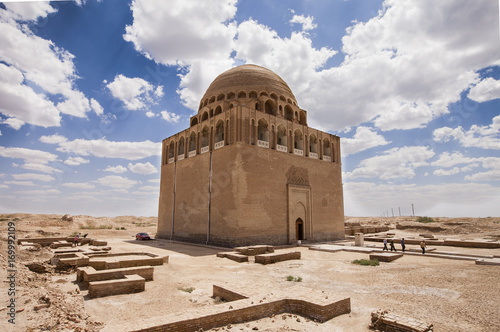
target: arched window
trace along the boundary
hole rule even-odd
[[[207,106],[208,102],[208,99],[206,99],[204,103],[204,106]]]
[[[260,119],[258,122],[258,140],[269,143],[269,130],[267,122],[264,119]],[[269,146],[267,143],[267,147]]]
[[[318,150],[317,139],[315,135],[311,135],[310,137],[309,152],[313,153],[317,153]]]
[[[259,110],[259,103],[255,103],[255,110]]]
[[[202,131],[201,142],[201,148],[207,147],[209,144],[209,131],[208,127],[205,126]]]
[[[227,99],[234,99],[235,97],[235,93],[231,92],[229,94],[228,92]]]
[[[213,117],[214,116],[214,112],[213,109],[210,109],[210,117]]]
[[[220,119],[217,123],[215,131],[215,143],[222,142],[224,141],[224,122],[221,120]]]
[[[292,106],[286,105],[285,108],[285,119],[291,121],[293,120],[293,111],[291,107]]]
[[[246,98],[246,92],[242,91],[238,93],[238,98]]]
[[[265,104],[265,113],[273,115],[276,115],[276,104],[271,100],[267,100]]]
[[[292,104],[292,100],[289,98],[288,97],[287,102],[290,104]]]
[[[203,102],[200,102],[200,103],[199,109],[200,111],[203,106]]]
[[[257,98],[257,92],[255,91],[251,91],[249,94],[249,98]]]
[[[285,128],[283,125],[279,125],[277,129],[277,150],[287,152],[287,133]]]
[[[276,100],[278,99],[278,96],[274,93],[273,93],[269,96],[272,96],[270,97]]]
[[[267,98],[268,94],[266,92],[262,92],[261,91],[260,96],[266,96]]]
[[[299,116],[300,114],[299,118],[299,122],[301,125],[305,125],[307,124],[306,121],[306,113],[304,111],[300,111]]]
[[[219,104],[219,106],[217,106],[215,110],[214,115],[215,116],[221,113],[222,112],[222,108]]]
[[[184,137],[181,137],[179,141],[178,150],[178,156],[183,156],[184,154]]]
[[[331,149],[330,142],[328,139],[324,139],[323,148],[323,159],[326,160],[331,160]]]
[[[224,96],[225,98],[224,94],[220,94],[219,96],[218,94],[217,101],[224,100]]]
[[[194,126],[198,124],[198,119],[195,117],[194,117],[191,122],[191,126]]]
[[[282,95],[280,95],[280,100],[282,101],[286,101],[285,97]]]
[[[294,148],[299,150],[303,150],[303,136],[300,130],[296,130],[294,134]]]
[[[202,116],[201,121],[202,122],[208,119],[208,113],[206,112],[204,112]]]
[[[168,158],[170,159],[174,157],[174,153],[175,147],[174,141],[172,141],[169,146]]]
[[[190,135],[189,142],[189,152],[196,151],[196,132],[193,131]]]
[[[215,100],[215,96],[212,96],[209,101],[209,103],[213,103]]]

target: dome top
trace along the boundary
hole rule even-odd
[[[296,103],[295,97],[287,84],[279,75],[268,69],[260,66],[249,64],[245,64],[228,70],[216,77],[214,81],[210,84],[201,101],[202,102],[215,96],[216,97],[222,94],[227,94],[231,92],[237,94],[241,91],[249,92],[254,91],[260,95],[261,92],[274,93],[279,96],[283,96],[287,99],[291,99]]]

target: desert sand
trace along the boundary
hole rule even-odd
[[[155,236],[157,217],[140,217],[126,216],[113,218],[82,216],[74,216],[72,221],[61,220],[62,215],[2,214],[1,219],[0,255],[2,287],[0,298],[4,313],[9,300],[7,276],[7,223],[15,222],[17,238],[51,236],[66,236],[75,232],[88,233],[91,238],[106,240],[113,252],[134,251],[145,251],[169,256],[169,263],[155,268],[154,281],[146,283],[146,292],[90,299],[77,283],[74,271],[58,272],[34,273],[23,264],[47,261],[52,255],[49,248],[29,250],[20,246],[16,247],[16,325],[9,324],[6,315],[2,314],[1,329],[9,331],[120,331],[127,330],[132,324],[164,315],[219,305],[229,305],[212,298],[212,284],[223,285],[239,284],[257,288],[261,291],[292,292],[298,282],[285,280],[287,276],[301,277],[300,286],[323,292],[328,296],[343,298],[350,297],[352,312],[321,324],[298,316],[284,314],[255,321],[217,328],[212,331],[369,331],[370,313],[379,309],[434,324],[434,331],[500,331],[500,266],[475,265],[473,261],[453,260],[433,257],[407,255],[391,263],[382,263],[378,266],[361,266],[350,263],[355,259],[369,258],[367,254],[346,252],[330,253],[310,250],[305,246],[292,248],[301,252],[302,259],[267,265],[240,263],[216,257],[216,253],[225,249],[185,244],[163,240],[135,241],[133,236],[139,231]],[[438,238],[479,239],[500,239],[500,218],[437,218],[435,223],[422,224],[415,222],[413,217],[363,218],[346,218],[346,224],[388,225],[396,237],[415,237],[422,233],[431,233]],[[473,254],[500,255],[500,249],[482,249],[447,247],[438,247],[439,250]],[[371,241],[365,244],[382,245]],[[408,249],[417,247],[409,244]],[[193,288],[190,293],[184,290]]]

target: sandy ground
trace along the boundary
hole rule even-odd
[[[342,252],[332,253],[309,250],[305,247],[293,248],[302,252],[302,259],[263,266],[255,263],[239,263],[216,257],[217,249],[163,241],[134,241],[134,235],[141,230],[155,235],[156,218],[133,217],[99,218],[84,216],[74,216],[71,222],[61,220],[61,215],[12,215],[0,215],[1,238],[0,255],[2,288],[0,294],[3,312],[0,329],[10,331],[97,331],[104,329],[111,331],[126,330],[130,324],[173,313],[202,309],[209,306],[223,305],[211,297],[213,284],[225,286],[238,285],[258,288],[260,292],[290,293],[298,283],[286,280],[286,276],[301,277],[300,286],[323,292],[332,298],[351,298],[352,314],[340,316],[322,324],[288,314],[220,328],[213,331],[369,331],[370,312],[382,309],[433,324],[436,331],[500,331],[500,266],[485,266],[466,261],[407,255],[391,263],[382,263],[378,266],[361,266],[350,263],[355,259],[369,258],[367,254]],[[7,322],[9,297],[7,277],[7,222],[15,222],[17,238],[40,236],[66,236],[74,232],[89,233],[89,237],[108,241],[114,252],[145,251],[169,256],[169,263],[155,268],[155,280],[146,284],[146,291],[138,294],[112,296],[90,300],[75,282],[75,272],[60,273],[54,272],[39,274],[28,270],[23,264],[34,261],[45,261],[51,257],[50,249],[30,251],[18,246],[16,250],[16,326]],[[500,218],[474,219],[462,218],[458,219],[440,218],[437,222],[428,224],[415,223],[413,218],[346,218],[346,223],[377,224],[387,224],[397,236],[414,237],[422,233],[431,233],[440,238],[489,239],[500,239]],[[500,255],[500,249],[476,249],[444,247],[437,250],[490,255]],[[51,305],[35,310],[36,306],[47,304]],[[181,289],[194,288],[191,294]]]

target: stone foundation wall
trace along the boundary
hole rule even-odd
[[[242,308],[203,316],[154,326],[147,327],[135,330],[137,332],[175,331],[180,332],[187,332],[198,331],[199,329],[208,330],[217,327],[251,321],[284,313],[296,314],[323,322],[340,315],[350,313],[350,299],[348,298],[331,304],[323,306],[301,300],[287,299],[253,305]]]
[[[255,256],[255,263],[265,264],[269,264],[288,260],[299,259],[301,258],[301,252],[288,252],[286,253],[275,253],[259,255]]]
[[[145,280],[143,277],[136,275],[127,275],[122,279],[101,281],[97,281],[89,282],[89,291],[88,293],[91,298],[102,297],[112,295],[123,294],[127,294],[141,292],[145,290]]]

